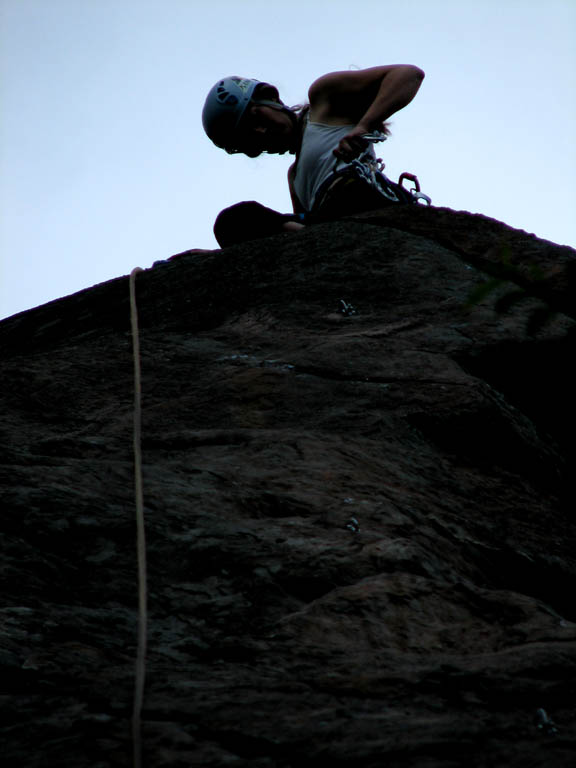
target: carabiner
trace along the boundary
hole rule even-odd
[[[403,182],[405,179],[414,183],[416,192],[420,192],[420,186],[418,178],[412,173],[405,172],[400,175],[398,182],[399,186],[403,186]]]
[[[400,175],[398,182],[399,186],[403,186],[403,181],[406,180],[411,181],[414,185],[413,189],[406,189],[412,196],[415,200],[417,202],[421,200],[427,205],[431,206],[431,198],[423,193],[421,192],[419,180],[414,174],[405,172]]]
[[[363,134],[359,137],[371,143],[376,143],[386,141],[388,137],[386,134],[380,131],[374,131],[374,132]]]

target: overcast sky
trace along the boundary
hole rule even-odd
[[[273,82],[288,105],[304,101],[311,81],[329,71],[408,62],[424,68],[427,77],[413,103],[392,118],[392,138],[378,149],[393,180],[403,171],[415,172],[435,205],[482,213],[556,242],[576,246],[576,0],[295,0],[285,3],[249,0],[0,0],[0,57],[2,120],[0,131],[0,317],[4,317],[131,271],[190,248],[217,248],[211,226],[221,208],[243,199],[255,199],[280,210],[291,210],[285,174],[291,158],[266,156],[254,160],[229,155],[213,146],[202,132],[200,114],[207,91],[222,76],[237,74]]]

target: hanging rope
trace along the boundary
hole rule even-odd
[[[141,379],[140,346],[135,286],[136,273],[143,271],[138,266],[132,270],[129,281],[130,291],[130,308],[134,369],[134,412],[133,441],[135,476],[135,489],[138,569],[138,620],[136,668],[132,723],[133,761],[134,768],[142,768],[142,747],[141,718],[145,680],[145,672],[147,637],[147,579],[145,529],[143,499],[141,436]]]

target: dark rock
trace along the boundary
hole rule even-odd
[[[480,216],[439,209],[390,209],[218,251],[189,251],[136,276],[143,379],[143,444],[149,603],[147,672],[142,729],[145,766],[296,768],[324,765],[377,768],[573,766],[575,746],[576,651],[574,473],[574,271],[576,253]],[[132,445],[133,377],[128,278],[119,278],[0,323],[2,423],[0,462],[2,557],[0,742],[5,765],[99,767],[129,765],[136,643],[137,585]]]

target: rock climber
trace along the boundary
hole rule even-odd
[[[425,72],[413,65],[390,65],[352,71],[332,72],[317,79],[308,90],[309,104],[290,108],[283,103],[275,86],[258,80],[233,76],[220,79],[209,92],[202,113],[203,128],[213,143],[229,152],[256,157],[262,153],[295,155],[295,161],[289,169],[288,179],[294,214],[282,214],[253,201],[239,203],[220,212],[213,230],[221,247],[281,232],[299,229],[308,224],[332,219],[342,215],[383,207],[388,204],[414,202],[415,198],[403,187],[390,181],[381,171],[375,156],[374,142],[385,140],[389,134],[387,119],[411,102],[419,90]]]

